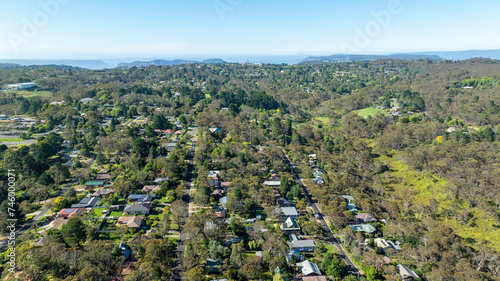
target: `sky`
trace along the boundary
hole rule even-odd
[[[462,0],[307,0],[152,0],[148,1],[112,0],[0,0],[0,59],[121,59],[130,58],[195,59],[219,57],[223,58],[243,56],[293,56],[328,55],[336,53],[385,54],[394,52],[451,51],[478,49],[500,49],[500,38],[496,32],[500,24],[500,0],[482,0],[480,4]]]

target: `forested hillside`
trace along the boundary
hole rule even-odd
[[[71,219],[62,228],[42,233],[36,224],[20,238],[16,251],[21,259],[30,257],[37,266],[20,262],[18,269],[35,280],[104,280],[117,277],[124,260],[117,245],[128,241],[136,257],[135,271],[123,280],[167,280],[174,272],[176,240],[166,238],[175,224],[180,230],[183,192],[192,173],[195,190],[192,195],[197,208],[184,224],[186,250],[182,264],[188,280],[199,280],[192,276],[224,277],[233,280],[285,280],[291,280],[296,270],[280,257],[286,255],[286,237],[274,221],[280,217],[274,213],[276,192],[294,204],[300,212],[301,234],[317,238],[327,235],[306,203],[304,188],[295,182],[293,170],[282,160],[287,154],[333,232],[340,238],[349,256],[368,280],[399,280],[397,265],[402,264],[410,268],[423,280],[500,280],[500,60],[472,59],[466,61],[398,60],[377,60],[372,62],[302,65],[198,64],[120,68],[98,71],[60,66],[0,67],[0,85],[36,81],[38,87],[31,91],[0,91],[0,114],[30,117],[36,120],[25,134],[38,139],[34,143],[12,147],[0,145],[1,217],[2,232],[7,236],[7,169],[18,170],[16,200],[19,220],[28,223],[34,218],[27,215],[48,206],[54,213],[92,194],[87,190],[75,191],[76,184],[59,196],[64,184],[73,177],[80,185],[95,180],[101,168],[108,170],[115,194],[100,198],[104,207],[123,204],[129,194],[140,193],[144,186],[159,184],[154,213],[145,219],[145,227],[159,231],[147,237],[144,229],[110,235],[100,233],[100,214],[81,215],[80,230]],[[340,280],[356,280],[345,264],[322,248],[306,255],[320,265],[320,270]],[[221,171],[219,177],[230,183],[225,191],[229,223],[217,219],[214,210],[221,196],[207,181],[207,173],[214,170]],[[372,233],[357,232],[353,226],[358,214],[371,213],[377,220]],[[377,238],[399,241],[402,249],[388,252],[373,241]],[[207,259],[223,261],[216,274],[207,269]],[[261,183],[274,179],[277,173],[282,183],[274,189]],[[250,226],[247,220],[258,215],[269,218]],[[353,212],[351,204],[338,195],[352,195],[357,210]],[[9,275],[5,253],[2,257],[3,276]],[[59,206],[45,205],[44,201],[57,196]],[[225,245],[228,237],[241,237],[241,242]],[[195,141],[186,137],[195,123]],[[44,235],[49,240],[43,244],[33,244]],[[68,167],[69,154],[79,154]],[[261,261],[256,259],[255,251],[264,251]],[[77,240],[71,239],[72,231],[81,233]]]

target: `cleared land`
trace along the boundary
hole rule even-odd
[[[363,109],[357,110],[355,111],[357,114],[363,117],[374,116],[379,112],[383,114],[386,114],[384,110],[372,107],[368,107]]]

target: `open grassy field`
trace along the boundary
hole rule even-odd
[[[379,112],[383,114],[385,114],[385,111],[381,109],[379,109],[372,107],[368,107],[363,109],[357,110],[355,111],[357,114],[363,117],[374,116]]]
[[[12,91],[12,93],[15,93],[21,95],[26,98],[28,98],[38,96],[42,98],[49,98],[53,96],[53,93],[49,91],[26,91],[20,90],[22,91]]]
[[[24,140],[17,137],[13,138],[0,138],[0,142],[15,142],[22,141]]]

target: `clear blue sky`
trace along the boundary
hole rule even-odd
[[[159,0],[144,1],[118,0],[0,0],[0,58],[33,59],[86,59],[131,57],[174,58],[199,58],[246,55],[327,55],[348,50],[357,53],[368,54],[398,52],[463,50],[474,49],[500,49],[500,37],[498,36],[500,0],[485,0],[478,3],[460,0],[382,0],[358,0],[354,1],[326,0]],[[391,13],[391,19],[382,26],[373,14],[383,10]],[[40,3],[59,3],[55,12],[45,11]],[[358,30],[368,30],[372,32],[367,35],[368,41],[355,43],[360,38]],[[388,10],[388,6],[392,2],[400,3],[396,12]],[[34,32],[28,28],[32,23],[37,28]]]

